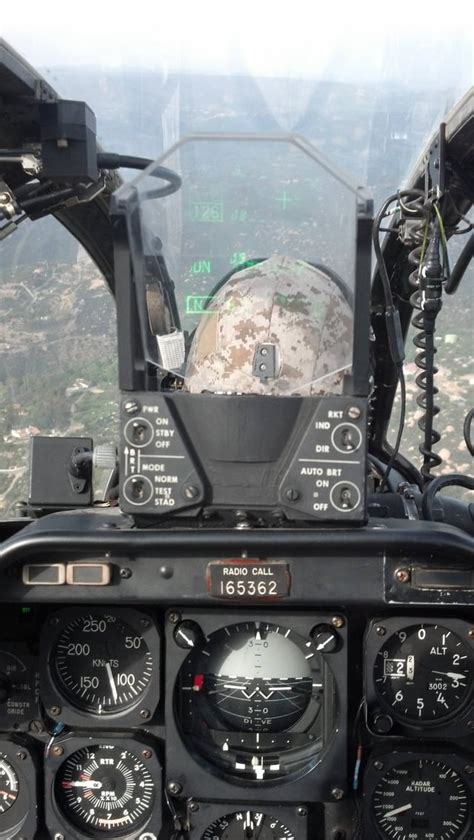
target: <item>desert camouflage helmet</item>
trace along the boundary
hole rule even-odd
[[[185,389],[193,393],[214,392],[272,395],[341,393],[343,376],[352,361],[353,314],[343,292],[329,274],[303,261],[279,256],[275,256],[238,272],[217,292],[197,327],[188,358],[185,376]]]

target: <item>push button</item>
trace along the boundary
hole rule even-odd
[[[43,564],[29,564],[23,567],[22,578],[24,584],[30,586],[60,586],[65,584],[66,580],[66,568],[64,564],[58,563],[54,564],[48,563]]]
[[[66,570],[66,580],[67,584],[77,586],[106,586],[111,583],[112,573],[110,564],[104,563],[77,562],[68,564]]]

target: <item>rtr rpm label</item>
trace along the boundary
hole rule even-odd
[[[266,561],[250,559],[215,560],[207,565],[207,590],[212,597],[237,601],[247,601],[276,600],[289,597],[291,588],[291,581],[289,564],[284,562]]]

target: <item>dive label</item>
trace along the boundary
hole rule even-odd
[[[212,597],[241,601],[258,600],[271,600],[284,598],[290,596],[291,582],[290,572],[288,563],[243,559],[213,561],[208,564],[206,573],[207,583],[207,590]]]

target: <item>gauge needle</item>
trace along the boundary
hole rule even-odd
[[[411,803],[408,804],[400,807],[384,814],[383,817],[385,819],[392,817],[409,810],[413,807]]]
[[[437,674],[441,675],[446,676],[453,680],[462,680],[466,679],[466,675],[464,674],[455,673],[451,672],[443,672],[435,670],[431,672]]]
[[[0,796],[5,797],[12,799],[15,799],[17,795],[17,794],[12,793],[7,791],[0,790]]]
[[[78,781],[64,782],[63,786],[67,786],[69,788],[83,788],[95,790],[98,790],[102,788],[102,784],[100,781],[88,780],[83,781]]]
[[[115,685],[111,667],[110,662],[105,665],[111,689],[114,702],[117,704],[118,698],[117,690]]]

